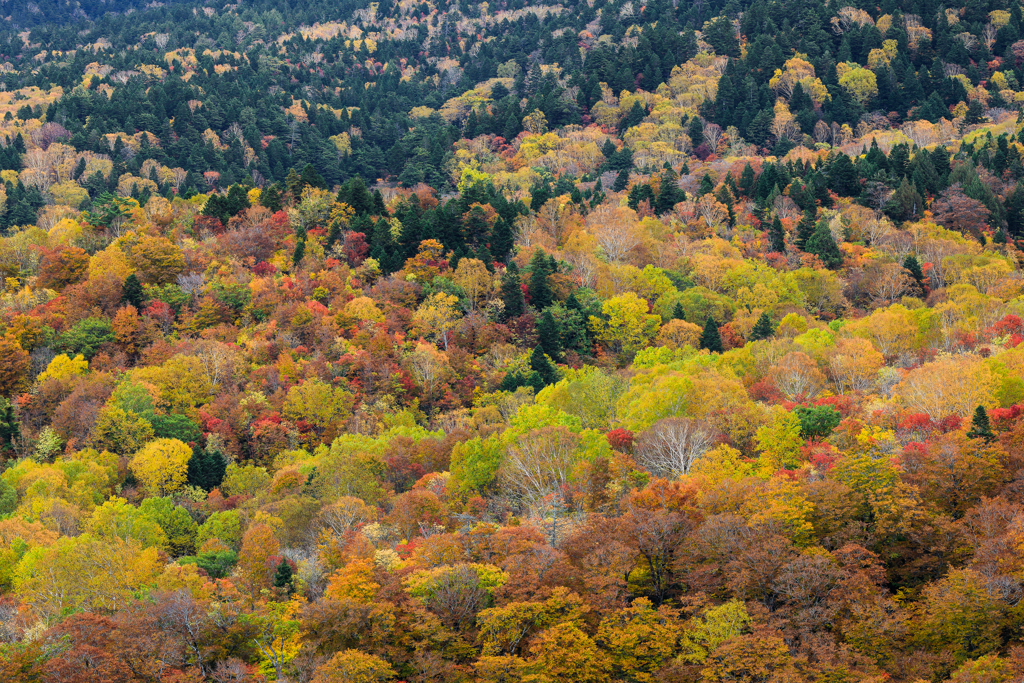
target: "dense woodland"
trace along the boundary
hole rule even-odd
[[[243,4],[12,0],[0,6],[0,573],[0,680],[13,682],[572,683],[1010,683],[1024,680],[1024,27],[1020,4],[972,0],[964,7],[923,0],[848,5],[787,0],[594,0],[545,4],[256,0]]]

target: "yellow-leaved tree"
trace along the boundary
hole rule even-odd
[[[160,438],[147,444],[135,454],[130,463],[130,469],[137,479],[154,495],[163,496],[178,490],[184,485],[187,477],[187,466],[193,450],[186,444],[174,438]]]
[[[839,74],[839,84],[849,92],[852,97],[857,100],[859,104],[863,105],[870,99],[878,94],[877,80],[874,72],[853,63],[846,62],[838,65],[836,70]]]
[[[328,662],[317,669],[312,683],[377,683],[394,679],[396,674],[390,665],[382,659],[374,655],[351,649],[336,653]]]
[[[54,357],[49,364],[44,372],[37,377],[37,381],[41,383],[49,379],[56,379],[62,382],[66,382],[84,374],[88,371],[88,363],[80,353],[73,358],[65,354],[61,354]]]
[[[437,337],[443,344],[445,350],[449,350],[450,334],[452,329],[461,316],[461,312],[458,307],[458,298],[453,295],[442,292],[436,292],[428,297],[414,313],[413,320],[421,333]]]
[[[75,611],[113,611],[131,601],[135,591],[152,581],[159,573],[162,566],[157,547],[144,548],[133,539],[127,541],[117,537],[99,538],[86,533],[81,536],[60,538],[54,545],[37,547],[29,550],[16,569],[14,583],[17,594],[41,620],[47,621]]]
[[[648,345],[657,334],[660,326],[660,316],[650,314],[648,303],[631,291],[607,300],[602,305],[603,318],[592,316],[590,322],[597,335],[598,339],[616,353],[631,355]]]

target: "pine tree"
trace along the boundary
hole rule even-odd
[[[901,184],[886,203],[883,211],[893,220],[899,222],[916,218],[923,211],[924,201],[921,195],[913,184],[904,176]]]
[[[503,136],[506,140],[510,141],[516,137],[521,129],[519,118],[516,111],[513,108],[509,113],[506,119],[503,130]]]
[[[612,188],[614,192],[620,192],[627,189],[629,180],[629,169],[621,169],[618,174]]]
[[[700,348],[709,350],[714,353],[723,353],[723,345],[717,323],[712,316],[708,316],[700,341]]]
[[[187,480],[190,485],[209,491],[220,486],[226,473],[227,461],[221,453],[215,450],[207,450],[196,446],[187,466]]]
[[[751,341],[764,340],[773,337],[775,333],[775,329],[770,315],[766,312],[762,312],[758,320],[752,329],[748,339]]]
[[[504,306],[503,315],[505,319],[517,318],[522,315],[525,309],[525,305],[518,268],[514,262],[510,262],[507,267],[501,283],[501,296]]]
[[[312,164],[306,164],[300,176],[302,185],[306,185],[320,189],[324,189],[327,187],[327,183],[321,175]]]
[[[702,179],[697,194],[699,198],[707,194],[711,194],[714,189],[714,184],[709,174],[705,174]]]
[[[672,319],[685,321],[686,319],[684,309],[678,301],[674,306],[672,314]]]
[[[293,265],[297,266],[301,261],[304,256],[305,252],[305,239],[301,238],[297,241],[295,248],[293,252],[292,259]]]
[[[531,259],[530,264],[531,271],[528,289],[531,305],[538,310],[542,310],[552,304],[553,296],[548,279],[551,272],[549,260],[543,251],[538,248]]]
[[[199,447],[195,447],[187,465],[187,480],[188,484],[206,490],[206,471],[208,457],[204,449]]]
[[[987,442],[991,442],[995,439],[995,435],[991,428],[988,416],[984,407],[979,405],[976,409],[972,417],[971,427],[967,434],[968,437],[973,439],[977,438],[985,440]]]
[[[1015,238],[1024,237],[1024,185],[1019,181],[1015,188],[1010,194],[1006,201],[1006,218],[1009,234]]]
[[[685,194],[678,186],[678,177],[674,171],[670,168],[663,171],[661,175],[661,180],[658,193],[655,204],[655,211],[660,215],[672,210],[676,203],[685,201]]]
[[[538,340],[541,347],[545,353],[553,359],[557,361],[561,359],[562,349],[560,326],[548,308],[542,314],[537,324]]]
[[[903,262],[903,268],[909,273],[915,284],[916,293],[922,296],[925,294],[923,270],[915,256],[911,254],[906,257]]]
[[[690,136],[693,147],[698,147],[703,142],[703,133],[704,125],[699,116],[694,116],[689,120],[688,129],[688,135]]]
[[[472,139],[477,136],[479,124],[476,109],[473,109],[466,121],[463,131],[463,137],[467,139]]]
[[[530,362],[531,370],[537,373],[543,383],[544,386],[552,384],[558,381],[558,374],[557,370],[548,359],[539,343],[535,348],[531,356]]]
[[[291,594],[294,590],[293,577],[293,571],[289,563],[286,558],[282,558],[275,573],[274,580],[274,584],[275,588],[283,589],[287,594]]]
[[[507,258],[515,242],[515,236],[510,224],[502,218],[500,216],[495,222],[491,235],[490,250],[494,258],[503,263]]]
[[[645,108],[640,104],[640,100],[638,99],[634,101],[634,102],[630,110],[620,125],[620,130],[624,131],[630,128],[640,124],[647,115]]]
[[[785,240],[785,231],[779,217],[776,215],[773,220],[768,234],[769,240],[769,247],[772,252],[785,253],[786,249]]]
[[[293,200],[297,199],[301,194],[303,184],[302,179],[298,172],[293,168],[288,171],[288,173],[285,181],[285,185],[289,194]]]
[[[136,309],[141,310],[146,300],[143,288],[136,274],[132,272],[125,280],[123,286],[122,301],[135,307]]]
[[[739,190],[746,196],[750,197],[755,185],[755,176],[754,171],[748,161],[745,165],[741,174],[739,185]]]
[[[984,123],[987,119],[984,113],[984,108],[979,100],[973,99],[970,102],[962,124],[962,129],[966,129],[967,126]]]
[[[804,213],[796,229],[796,235],[794,241],[795,246],[802,251],[806,251],[806,246],[807,242],[815,232],[816,226],[816,208],[810,207]]]
[[[835,241],[827,221],[821,220],[814,233],[807,242],[805,251],[817,255],[827,268],[834,269],[842,265],[843,258],[838,246]]]
[[[503,378],[501,382],[498,386],[498,391],[508,392],[512,392],[521,387],[528,384],[527,380],[521,373],[515,372],[508,372]],[[531,374],[536,375],[536,373],[532,373]]]
[[[0,397],[0,449],[12,446],[15,438],[20,434],[20,423],[15,413],[13,403],[4,397]]]

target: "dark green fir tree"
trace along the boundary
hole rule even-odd
[[[561,360],[562,348],[560,327],[549,309],[546,309],[541,315],[537,325],[537,329],[539,345],[548,356],[557,361]]]
[[[504,319],[516,318],[524,314],[525,306],[518,266],[513,262],[509,263],[502,278],[501,285],[501,298],[504,306],[503,311]]]
[[[805,251],[817,255],[828,269],[835,269],[842,265],[843,258],[838,246],[826,221],[822,219],[811,237],[807,242]]]
[[[902,265],[914,282],[915,295],[924,296],[925,292],[924,276],[923,271],[919,262],[915,256],[911,254],[905,257]]]
[[[0,450],[13,446],[15,438],[20,434],[20,423],[14,409],[13,403],[8,398],[0,397]]]
[[[968,437],[974,439],[982,439],[990,443],[995,439],[995,435],[991,427],[988,415],[984,407],[979,405],[972,416],[971,427],[967,434]]]
[[[531,370],[538,375],[544,386],[550,385],[558,381],[558,372],[556,368],[548,359],[539,343],[535,348],[531,356],[530,363]]]
[[[795,246],[802,251],[806,251],[806,246],[807,242],[815,232],[816,226],[816,208],[810,207],[803,213],[802,217],[797,226],[794,242]]]
[[[768,233],[769,241],[769,247],[771,252],[785,253],[786,249],[785,240],[785,230],[777,214],[773,220]]]
[[[140,310],[143,306],[146,300],[143,288],[136,274],[132,272],[125,280],[123,286],[122,301],[131,305]]]
[[[620,192],[627,189],[629,180],[629,169],[621,169],[619,172],[613,185],[613,191]]]
[[[215,450],[208,450],[197,446],[193,449],[193,453],[187,464],[187,480],[188,484],[202,489],[206,491],[210,491],[220,486],[226,473],[227,461],[221,453]]]
[[[709,350],[714,353],[723,353],[723,346],[718,326],[713,317],[709,316],[706,321],[700,341],[700,348]]]
[[[274,579],[274,586],[290,595],[294,590],[293,575],[293,571],[290,564],[286,558],[282,558],[275,572]]]
[[[538,248],[531,259],[530,264],[530,279],[528,285],[528,291],[531,305],[539,311],[550,306],[553,300],[553,294],[548,279],[552,272],[550,261],[542,250]]]
[[[771,317],[767,312],[762,312],[750,333],[749,340],[753,341],[769,339],[775,335],[775,327]]]

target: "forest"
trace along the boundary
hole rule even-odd
[[[0,576],[0,680],[19,683],[1017,683],[1024,680],[1024,17],[1018,0],[815,2],[800,0],[514,0],[159,2],[88,0],[11,0],[0,5]]]

